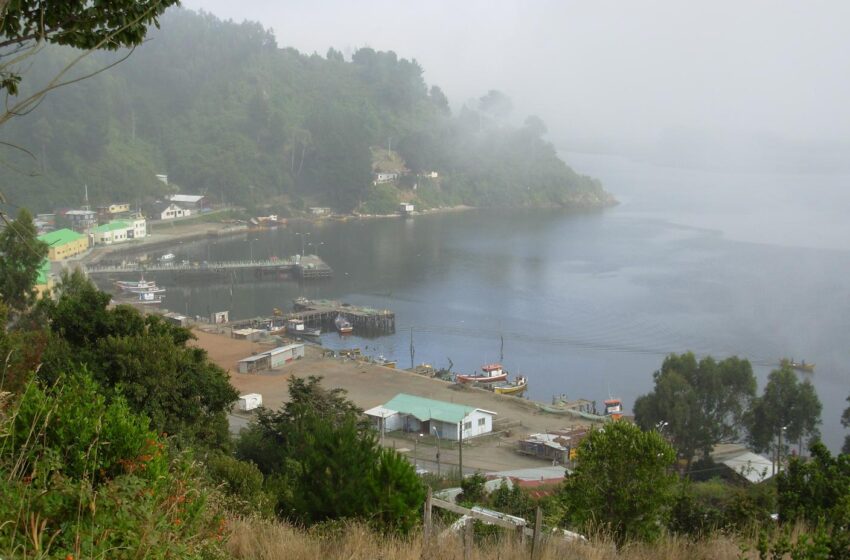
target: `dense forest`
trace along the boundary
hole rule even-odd
[[[553,146],[543,138],[547,128],[539,118],[516,119],[509,98],[493,90],[453,114],[446,96],[438,86],[427,87],[418,62],[398,58],[395,53],[362,48],[348,59],[332,48],[324,57],[279,47],[271,32],[254,23],[225,22],[207,14],[175,9],[163,16],[161,30],[150,32],[150,39],[115,67],[50,95],[29,114],[13,119],[3,128],[1,140],[31,153],[5,146],[0,178],[1,189],[11,203],[41,211],[80,204],[86,184],[93,204],[121,200],[140,205],[178,186],[182,191],[207,194],[216,202],[254,207],[268,201],[283,201],[295,208],[317,203],[343,210],[383,211],[404,199],[426,206],[448,205],[597,207],[613,202],[597,180],[577,174],[559,158]],[[22,87],[22,94],[53,77],[77,52],[55,45],[39,56]],[[406,172],[392,185],[372,185],[377,146]],[[117,59],[115,53],[96,53],[74,70],[91,73]],[[157,173],[167,173],[171,187],[156,180]],[[438,178],[422,177],[435,171]]]

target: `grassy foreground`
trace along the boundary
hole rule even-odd
[[[449,534],[435,539],[428,552],[424,551],[421,533],[406,539],[380,536],[361,525],[353,524],[335,527],[333,531],[305,530],[281,523],[254,519],[234,520],[230,525],[230,535],[225,546],[229,555],[236,559],[252,560],[307,559],[339,560],[371,559],[418,560],[424,558],[441,559],[464,559],[464,546],[461,536]],[[739,545],[744,544],[748,550],[755,550],[755,541],[743,542],[724,536],[717,536],[695,542],[684,538],[666,537],[653,544],[633,544],[618,550],[607,539],[595,539],[588,543],[545,542],[539,559],[543,560],[568,558],[572,560],[735,560],[741,558],[757,558],[757,552],[742,553]],[[470,558],[485,560],[527,560],[530,556],[530,543],[523,544],[517,539],[505,536],[476,543]]]

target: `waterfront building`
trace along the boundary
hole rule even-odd
[[[83,235],[67,228],[63,228],[37,237],[49,246],[48,259],[52,261],[58,261],[73,257],[86,251],[89,247],[89,239],[87,235]]]
[[[443,439],[457,441],[461,436],[465,440],[492,432],[494,412],[469,406],[430,399],[401,393],[383,405],[370,409],[364,412],[373,422],[376,428],[383,433],[391,431],[403,431],[435,436]]]

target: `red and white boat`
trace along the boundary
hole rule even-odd
[[[508,379],[508,374],[503,368],[501,364],[493,363],[481,367],[482,373],[473,375],[466,375],[458,374],[456,377],[457,382],[462,383],[470,383],[474,382],[483,383],[491,383],[504,381]]]

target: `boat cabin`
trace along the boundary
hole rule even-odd
[[[286,329],[290,332],[303,332],[305,327],[303,320],[299,319],[289,319],[286,324]]]
[[[497,377],[503,375],[503,368],[501,364],[494,363],[494,364],[485,365],[481,368],[485,375],[485,377]]]
[[[614,420],[618,420],[622,417],[623,413],[623,408],[622,403],[620,399],[609,399],[604,401],[604,415],[609,416]]]

